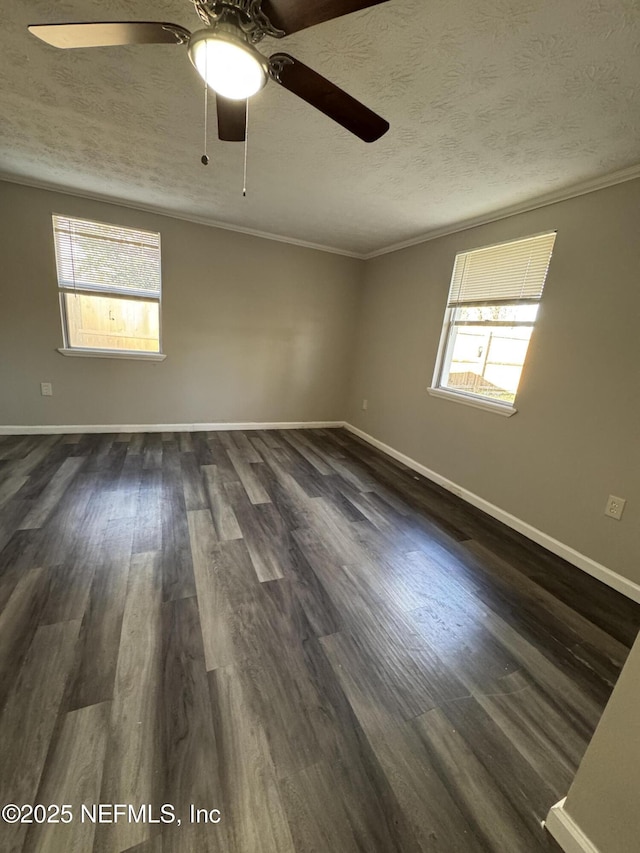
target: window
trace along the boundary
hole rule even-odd
[[[455,261],[434,379],[430,392],[508,414],[514,414],[513,406],[529,343],[536,318],[556,235],[552,232],[524,239],[457,254]]]
[[[160,313],[161,283],[160,234],[54,214],[53,227],[64,344],[63,354],[117,357],[140,357],[160,359]]]

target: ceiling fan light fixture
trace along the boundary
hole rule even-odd
[[[268,66],[265,58],[231,27],[225,25],[198,31],[190,37],[188,50],[191,61],[208,86],[221,96],[234,100],[245,100],[260,91],[268,80]]]

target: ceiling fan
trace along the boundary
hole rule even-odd
[[[205,81],[216,93],[219,139],[226,141],[245,141],[247,99],[263,88],[270,79],[304,100],[365,142],[377,141],[389,128],[389,123],[325,78],[287,53],[277,53],[267,58],[254,46],[266,36],[281,38],[317,24],[388,1],[386,0],[249,0],[191,0],[205,27],[192,33],[181,26],[162,22],[107,22],[30,25],[27,30],[43,41],[58,48],[82,48],[123,45],[168,44],[186,45],[192,63]]]

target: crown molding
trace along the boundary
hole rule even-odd
[[[158,206],[138,204],[113,196],[88,192],[20,176],[11,175],[0,172],[0,181],[61,194],[118,206],[133,210],[167,217],[178,220],[206,226],[259,238],[288,244],[299,247],[352,258],[364,261],[365,256],[360,253],[286,236],[230,224],[211,219],[183,214]]]
[[[425,232],[421,235],[405,241],[399,242],[360,256],[363,260],[369,260],[456,233],[511,217],[515,215],[528,212],[625,182],[640,178],[640,164],[602,176],[584,181],[550,193],[470,219],[437,229]]]
[[[357,252],[286,236],[230,224],[204,217],[190,216],[157,206],[137,204],[118,198],[57,185],[20,176],[11,175],[0,172],[0,181],[44,190],[114,205],[241,234],[364,261],[370,260],[427,242],[554,204],[625,182],[640,178],[640,163],[631,167],[584,181],[550,193],[476,217],[424,232],[416,237],[380,248],[368,253]]]

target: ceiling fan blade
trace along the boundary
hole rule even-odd
[[[190,38],[190,32],[179,25],[159,22],[102,22],[100,23],[83,23],[32,25],[28,27],[30,33],[48,44],[58,48],[81,48],[126,45],[153,44],[183,44]]]
[[[234,100],[226,98],[216,94],[217,117],[218,123],[218,136],[220,140],[233,142],[237,141],[241,142],[245,140],[247,109],[247,104],[245,100]]]
[[[287,54],[279,53],[270,58],[273,79],[281,85],[338,123],[365,142],[374,142],[388,131],[389,123],[334,84],[307,66]]]
[[[273,26],[283,31],[287,35],[329,20],[377,5],[388,0],[316,0],[312,4],[306,0],[263,0],[261,8]]]

